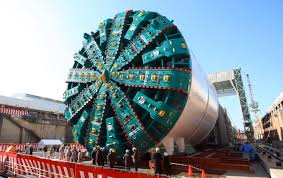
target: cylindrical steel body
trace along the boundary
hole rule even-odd
[[[192,58],[192,78],[191,87],[188,92],[189,92],[189,96],[187,102],[183,111],[180,117],[175,125],[162,142],[166,142],[170,139],[175,142],[177,139],[183,138],[184,144],[189,143],[193,145],[200,143],[204,138],[206,138],[214,127],[218,116],[218,107],[219,105],[217,96],[216,91],[213,85],[208,82],[207,75],[203,71],[200,66],[197,60]]]

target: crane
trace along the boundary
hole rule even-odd
[[[253,112],[255,117],[254,128],[256,129],[254,129],[256,133],[255,136],[256,139],[261,139],[262,137],[262,125],[261,125],[259,120],[260,118],[258,116],[258,111],[260,114],[260,111],[258,103],[255,98],[252,87],[251,81],[248,73],[247,76],[246,74],[247,78],[247,79],[249,90],[251,100],[250,109],[251,107],[251,112]]]
[[[256,120],[258,116],[257,113],[261,111],[260,110],[258,104],[258,103],[255,98],[252,87],[251,81],[249,75],[250,74],[245,75],[247,76],[247,78],[249,90],[251,101],[250,107],[251,109],[251,113],[252,111],[255,115]]]

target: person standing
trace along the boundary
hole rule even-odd
[[[79,149],[78,154],[78,156],[77,163],[81,163],[83,156],[83,151],[82,153],[81,149]]]
[[[43,148],[44,154],[45,159],[47,156],[47,154],[48,148],[46,144]]]
[[[77,151],[75,146],[73,146],[71,152],[71,162],[76,162],[77,156]]]
[[[71,153],[70,149],[67,145],[65,153],[65,161],[70,161]]]
[[[64,158],[64,145],[61,145],[59,149],[59,160],[63,160]]]
[[[29,147],[29,155],[33,155],[33,146],[31,144]]]
[[[25,154],[27,154],[28,155],[30,151],[29,152],[30,147],[28,142],[27,145],[25,147]]]
[[[97,149],[98,148],[94,147],[92,153],[91,152],[92,164],[95,165],[96,165],[96,153]]]
[[[107,160],[109,164],[110,168],[114,168],[116,160],[115,150],[112,148],[109,150],[109,154],[107,156]]]
[[[103,147],[101,148],[102,152],[102,157],[103,155],[102,160],[102,165],[103,167],[106,163],[107,157],[107,152],[105,148],[106,147]]]
[[[137,149],[134,147],[132,149],[133,153],[132,158],[133,165],[136,172],[138,171],[137,163],[138,159]]]
[[[130,151],[127,149],[124,156],[123,157],[125,168],[125,170],[130,170],[130,162],[131,158]]]
[[[167,176],[171,176],[171,165],[169,157],[170,156],[166,153],[168,152],[164,152],[163,164],[164,170]]]
[[[158,147],[154,150],[157,151],[153,154],[154,168],[155,174],[161,174],[161,169],[162,155],[160,152],[160,150]]]
[[[96,157],[96,162],[98,166],[103,166],[103,154],[101,149],[100,146],[97,146]]]
[[[48,156],[52,159],[54,156],[55,150],[53,146],[51,146],[50,149],[50,156]]]

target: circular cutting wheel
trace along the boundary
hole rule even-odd
[[[65,118],[72,127],[73,139],[86,147],[90,151],[97,145],[108,148],[113,148],[121,155],[125,150],[135,146],[140,152],[145,152],[160,142],[174,126],[186,104],[191,83],[191,62],[186,43],[181,33],[173,23],[165,17],[155,12],[143,11],[128,11],[119,13],[112,19],[106,19],[100,23],[97,32],[85,33],[82,48],[74,56],[74,64],[68,75],[67,84],[67,90],[63,93],[66,105]]]

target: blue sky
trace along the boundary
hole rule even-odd
[[[66,0],[51,0],[47,1],[39,0],[15,1],[0,1],[0,19],[1,23],[0,36],[1,61],[0,70],[0,78],[2,82],[0,89],[0,95],[26,92],[57,99],[61,99],[66,86],[64,81],[73,62],[72,56],[81,46],[82,36],[84,32],[96,31],[99,22],[106,18],[112,18],[116,13],[129,9],[137,10],[142,9],[156,11],[174,21],[185,37],[190,48],[203,68],[207,73],[241,67],[244,74],[249,73],[252,81],[256,98],[263,113],[283,89],[283,79],[282,75],[283,59],[283,1],[279,0],[239,0],[235,1],[211,0],[170,0],[115,0],[111,1],[103,0],[76,1]],[[237,97],[227,97],[221,99],[221,103],[227,108],[236,126],[242,128],[241,112]]]

